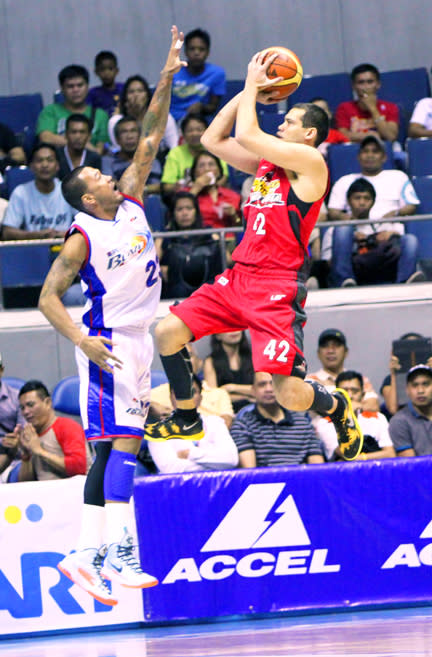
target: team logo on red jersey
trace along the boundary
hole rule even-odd
[[[279,178],[273,178],[274,172],[271,171],[260,177],[255,178],[252,186],[247,205],[253,205],[257,206],[278,204],[279,205],[283,205],[282,194],[279,190],[281,184]]]

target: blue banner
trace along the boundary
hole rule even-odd
[[[427,567],[432,565],[432,495],[431,491],[432,457],[332,464],[145,477],[137,481],[134,494],[137,525],[143,568],[160,578],[160,586],[144,591],[145,620],[151,622],[206,618],[229,615],[251,614],[364,605],[409,603],[432,600],[432,588]]]

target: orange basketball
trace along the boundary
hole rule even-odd
[[[272,54],[277,53],[278,55],[270,65],[266,75],[270,78],[284,77],[282,80],[266,88],[273,89],[275,93],[271,96],[280,100],[285,99],[295,91],[301,83],[303,75],[303,70],[301,62],[295,53],[285,47],[279,46],[275,46],[263,50],[262,53],[265,54],[264,61]]]

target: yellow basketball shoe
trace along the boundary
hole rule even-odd
[[[198,441],[204,437],[204,432],[202,420],[200,416],[193,422],[186,421],[174,411],[173,413],[164,420],[146,426],[145,431],[144,438],[149,441],[154,442],[161,442],[172,439],[178,439]]]
[[[333,392],[333,396],[337,399],[338,404],[335,411],[330,416],[330,417],[335,426],[340,450],[342,455],[345,460],[355,460],[361,452],[363,447],[363,434],[359,425],[355,414],[353,410],[350,398],[345,390],[338,388]]]

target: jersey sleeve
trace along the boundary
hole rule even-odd
[[[8,226],[19,229],[23,227],[25,218],[24,205],[24,200],[21,186],[17,186],[11,195],[2,224]]]
[[[49,131],[57,135],[57,118],[56,109],[54,104],[50,104],[43,108],[39,115],[37,120],[36,131],[37,136],[44,131]]]
[[[410,123],[417,123],[425,127],[427,122],[427,117],[429,113],[429,109],[430,99],[426,98],[419,100],[417,104],[415,105],[414,110],[410,119]]]
[[[409,426],[400,412],[399,412],[390,419],[389,428],[390,437],[393,443],[396,453],[409,449],[414,449],[413,445],[412,438]]]
[[[335,124],[337,129],[344,128],[350,131],[351,119],[351,113],[349,110],[349,103],[343,102],[337,108],[335,114]]]
[[[53,427],[57,439],[62,449],[64,456],[66,474],[69,476],[80,474],[86,474],[87,459],[86,456],[86,441],[84,432],[81,426],[73,420],[61,417],[57,419]]]

